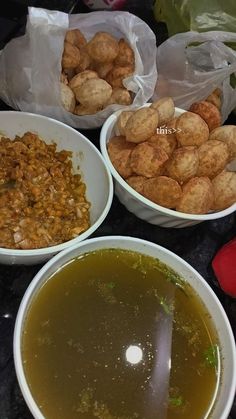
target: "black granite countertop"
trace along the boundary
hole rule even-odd
[[[219,298],[227,314],[235,335],[236,335],[236,305],[235,300],[224,294],[218,284],[211,267],[211,262],[218,249],[224,244],[236,236],[236,213],[222,219],[203,223],[192,227],[181,229],[167,229],[149,224],[137,218],[126,210],[124,206],[114,197],[111,209],[105,221],[93,236],[116,235],[127,235],[145,239],[161,245],[171,250],[191,264],[206,280]],[[13,333],[15,320],[18,308],[24,293],[31,280],[41,267],[41,265],[27,267],[23,266],[8,266],[0,265],[0,419],[31,419],[32,417],[25,403],[20,391],[16,378],[13,360]],[[9,11],[3,13],[0,5],[0,42],[4,43],[21,31],[25,21],[24,10],[21,4],[18,14],[19,20],[16,15],[12,18]],[[148,22],[157,35],[158,43],[165,39],[166,34],[165,25],[157,25],[152,16],[150,10],[145,10],[145,7],[135,7],[131,10]],[[82,131],[97,147],[99,142],[99,130]],[[88,11],[80,3],[75,1],[74,11]],[[236,402],[232,409],[229,419],[236,419]],[[0,110],[10,109],[4,103],[0,102]],[[236,120],[232,115],[228,122],[236,124]],[[34,2],[34,6],[40,3]]]

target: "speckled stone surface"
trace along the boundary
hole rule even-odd
[[[206,280],[217,295],[224,307],[236,336],[236,304],[235,300],[225,295],[219,287],[211,267],[211,262],[218,249],[224,244],[236,236],[236,213],[217,221],[205,222],[193,227],[178,230],[172,229],[166,229],[151,225],[137,218],[126,210],[124,206],[114,197],[111,210],[103,224],[93,236],[118,235],[127,235],[142,238],[164,246],[180,256],[193,266]],[[40,270],[40,265],[28,267],[21,266],[6,266],[0,265],[0,419],[33,419],[21,394],[16,378],[13,360],[13,333],[16,314],[24,292],[34,276]],[[166,36],[164,25],[157,25],[150,12],[141,7],[130,10],[146,20],[156,33],[158,45]],[[99,130],[92,130],[82,132],[98,146]],[[236,402],[230,414],[229,419],[236,419]],[[0,102],[0,110],[9,109],[6,105]],[[87,11],[79,2],[79,11]],[[229,122],[236,124],[235,118],[231,117]],[[0,17],[2,16],[0,6]]]

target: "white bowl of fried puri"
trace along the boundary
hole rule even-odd
[[[0,212],[0,263],[9,264],[34,264],[44,262],[60,251],[87,238],[98,228],[105,218],[110,208],[113,195],[113,186],[111,174],[107,168],[103,158],[94,145],[84,136],[72,128],[62,123],[43,116],[20,112],[4,111],[0,113]]]
[[[190,112],[175,107],[172,98],[165,97],[136,110],[119,111],[110,116],[103,126],[100,139],[101,150],[107,164],[115,180],[115,192],[121,202],[127,209],[138,217],[150,223],[166,227],[180,228],[190,226],[205,221],[224,217],[236,210],[236,126],[230,125],[221,126],[221,117],[219,109],[211,103],[204,101],[192,105]]]

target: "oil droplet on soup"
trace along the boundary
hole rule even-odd
[[[90,419],[94,418],[103,419],[195,419],[204,418],[211,405],[217,390],[219,379],[219,352],[217,342],[217,336],[205,307],[201,303],[191,288],[172,271],[156,259],[135,252],[113,249],[106,249],[99,251],[91,252],[71,261],[50,277],[33,299],[25,321],[22,342],[22,350],[25,373],[32,395],[46,419]]]

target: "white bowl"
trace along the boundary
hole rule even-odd
[[[228,319],[222,306],[218,299],[206,281],[202,278],[198,272],[182,259],[173,253],[166,249],[150,242],[135,238],[118,236],[110,236],[90,239],[75,245],[57,255],[48,262],[37,274],[29,286],[22,300],[18,313],[15,325],[14,338],[14,359],[17,376],[21,390],[28,406],[35,418],[40,419],[44,418],[32,396],[24,372],[21,348],[21,343],[24,330],[24,322],[29,308],[34,297],[50,276],[69,261],[74,258],[85,253],[99,249],[112,248],[120,248],[139,252],[159,259],[170,267],[187,280],[199,296],[211,316],[219,338],[222,364],[220,381],[213,410],[211,415],[211,419],[227,419],[233,402],[236,385],[236,358],[234,337]]]
[[[79,164],[83,179],[86,185],[86,191],[87,198],[91,205],[90,215],[91,219],[91,227],[83,233],[74,239],[58,245],[46,248],[27,250],[17,250],[4,248],[0,248],[0,263],[9,264],[32,264],[41,263],[47,260],[60,251],[87,238],[98,228],[105,218],[111,206],[113,195],[113,184],[111,176],[100,153],[92,143],[83,135],[72,128],[62,123],[47,117],[34,114],[11,111],[4,111],[0,113],[0,134],[8,136],[13,139],[17,135],[22,135],[28,131],[36,133],[47,143],[56,143],[58,150],[66,149],[73,152],[72,160],[74,171],[79,172],[77,168]]]
[[[144,220],[152,224],[159,225],[163,227],[181,228],[186,227],[200,223],[204,221],[222,218],[236,211],[236,203],[224,210],[217,212],[212,212],[207,214],[201,215],[187,214],[166,208],[154,203],[137,192],[121,177],[114,167],[109,157],[107,149],[107,144],[112,136],[116,135],[115,127],[118,117],[122,111],[117,111],[107,119],[102,128],[100,136],[100,147],[104,158],[115,181],[115,193],[121,202],[128,210],[139,218]],[[186,111],[175,107],[175,116],[178,116]],[[150,106],[150,104],[146,104],[145,106]]]

